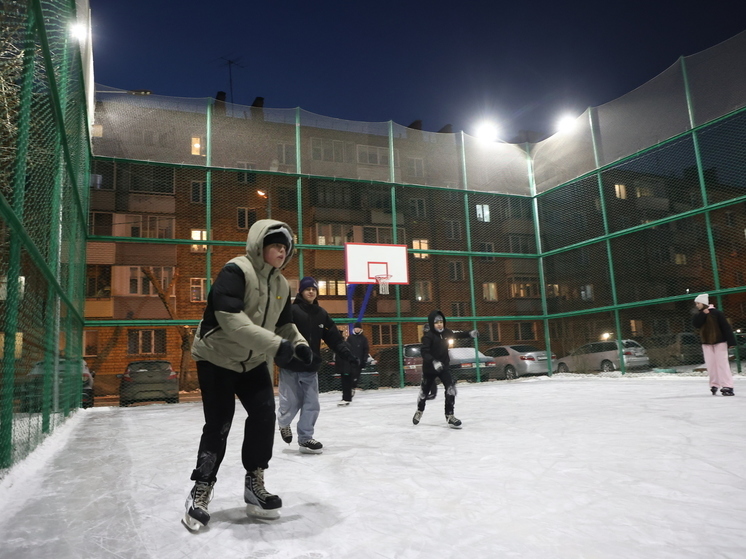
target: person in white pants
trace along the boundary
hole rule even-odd
[[[709,294],[700,294],[694,299],[698,312],[693,316],[692,323],[699,333],[702,343],[705,365],[708,371],[711,394],[716,395],[719,387],[722,396],[734,396],[733,379],[730,367],[728,352],[728,348],[736,346],[736,340],[733,331],[724,314],[709,303]]]

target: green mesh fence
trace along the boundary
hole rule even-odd
[[[70,23],[76,20],[74,5],[66,2],[6,2],[0,7],[2,42],[0,59],[2,156],[0,186],[0,476],[34,449],[42,439],[75,410],[90,393],[90,377],[81,358],[84,305],[82,285],[85,271],[85,224],[88,213],[88,173],[90,164],[81,49],[70,33]]]
[[[313,275],[320,283],[320,302],[344,329],[357,320],[364,306],[365,332],[378,363],[363,375],[362,388],[410,385],[420,383],[419,343],[429,311],[443,310],[452,328],[481,331],[478,340],[463,342],[471,356],[454,374],[460,380],[482,382],[522,374],[505,358],[506,348],[547,350],[553,370],[594,374],[703,374],[701,350],[690,326],[692,301],[698,292],[709,292],[738,328],[746,328],[743,254],[746,249],[746,112],[746,32],[725,43],[678,62],[651,82],[618,100],[585,112],[570,130],[533,145],[486,143],[462,133],[431,133],[394,124],[344,121],[293,109],[246,107],[205,99],[175,99],[99,87],[93,139],[94,153],[86,290],[84,355],[97,374],[96,394],[117,396],[124,367],[136,360],[168,360],[180,376],[181,390],[196,390],[196,370],[188,355],[190,339],[203,311],[210,283],[227,260],[243,252],[247,231],[256,220],[270,217],[288,222],[296,233],[299,253],[285,272],[294,289],[302,276]],[[402,244],[408,246],[409,285],[391,286],[390,293],[346,284],[344,243]],[[326,348],[320,376],[321,390],[340,390],[333,352]],[[740,372],[740,350],[732,365]]]

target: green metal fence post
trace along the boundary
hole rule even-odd
[[[392,208],[392,239],[394,244],[398,244],[396,190],[396,184],[395,161],[394,159],[395,153],[393,137],[393,120],[388,121],[388,135],[389,169],[390,196]],[[403,340],[401,316],[401,291],[399,285],[394,285],[394,291],[396,308],[397,328],[397,342],[399,347],[403,347]],[[400,385],[398,386],[403,387],[405,383],[404,374],[403,352],[399,351],[398,355],[400,376],[399,377]]]
[[[547,358],[548,377],[552,377],[553,367],[550,330],[549,324],[546,291],[546,281],[544,267],[544,257],[541,256],[543,249],[541,241],[541,233],[540,220],[534,170],[533,169],[533,159],[531,153],[530,145],[527,141],[524,145],[524,150],[526,154],[527,172],[532,203],[532,210],[534,225],[534,231],[537,254],[539,254],[537,261],[539,276],[543,321],[543,325]]]
[[[302,179],[300,175],[301,171],[301,156],[302,152],[301,145],[301,108],[296,106],[296,126],[295,130],[296,146],[296,170],[298,174],[296,181],[297,222],[297,229],[296,233],[298,238],[298,244],[304,244],[302,208],[303,206]],[[299,277],[304,277],[304,250],[298,250],[298,255]]]
[[[624,361],[624,350],[622,342],[623,336],[618,306],[618,300],[615,282],[615,277],[611,241],[608,237],[610,230],[607,213],[603,185],[603,181],[601,172],[597,170],[596,173],[600,205],[600,209],[602,216],[604,231],[604,235],[607,237],[605,241],[611,293],[612,297],[613,311],[616,334],[615,338],[619,341],[618,346],[618,351],[620,366],[623,375],[626,373],[626,365]],[[594,157],[595,166],[597,169],[601,167],[600,162],[596,129],[597,124],[595,118],[596,112],[596,108],[589,108],[589,121]]]

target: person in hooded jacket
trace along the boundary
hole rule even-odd
[[[373,361],[369,353],[369,343],[367,338],[363,332],[362,323],[357,321],[354,325],[352,333],[344,338],[352,353],[359,361],[361,365],[354,364],[349,361],[344,359],[336,360],[336,368],[340,375],[342,387],[342,399],[337,406],[346,406],[350,404],[354,395],[354,392],[357,387],[363,366],[370,361]]]
[[[708,373],[711,393],[715,396],[719,388],[723,396],[734,396],[733,379],[730,367],[728,351],[728,347],[734,347],[736,343],[735,335],[724,314],[709,303],[709,294],[700,294],[695,299],[695,305],[698,312],[693,316],[692,323],[697,330],[701,339],[705,363]]]
[[[313,357],[311,363],[305,363],[295,360],[280,366],[278,425],[282,439],[289,445],[292,441],[291,423],[300,411],[297,429],[299,449],[300,453],[319,454],[323,452],[323,444],[314,439],[314,428],[320,412],[318,374],[321,363],[320,346],[322,339],[337,356],[347,360],[356,366],[360,365],[358,360],[351,352],[338,328],[325,309],[317,303],[318,284],[313,277],[304,277],[299,283],[299,291],[291,307],[292,318],[299,331],[307,341],[313,353]]]
[[[462,422],[454,416],[454,407],[457,390],[450,372],[449,339],[475,338],[479,335],[475,329],[469,332],[453,331],[447,328],[444,314],[439,310],[434,310],[429,314],[428,319],[429,330],[423,335],[422,340],[421,354],[423,359],[423,377],[417,400],[417,410],[412,418],[415,425],[419,424],[426,405],[427,397],[436,381],[439,377],[443,385],[445,393],[445,416],[447,424],[452,428],[459,430],[462,426]]]
[[[236,396],[249,415],[245,422],[241,459],[246,472],[244,494],[248,514],[265,518],[277,518],[282,504],[281,498],[270,493],[264,488],[264,473],[272,456],[276,415],[273,383],[269,367],[273,359],[282,367],[293,361],[312,363],[313,354],[292,320],[290,287],[281,271],[289,262],[294,249],[292,229],[285,223],[273,220],[259,220],[248,231],[245,255],[234,258],[225,264],[210,289],[203,317],[196,331],[191,353],[196,362],[205,420],[198,451],[196,466],[190,477],[195,483],[186,501],[186,512],[182,521],[189,530],[196,531],[207,525],[210,519],[208,508],[219,469],[225,455],[228,436],[234,416]]]

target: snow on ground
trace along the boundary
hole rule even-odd
[[[240,449],[244,412],[239,409],[210,508],[213,517],[208,529],[192,535],[180,523],[202,425],[201,403],[81,410],[69,428],[56,431],[45,444],[55,452],[42,459],[36,453],[13,469],[0,486],[6,519],[0,528],[0,558],[223,558],[597,558],[745,558],[746,478],[746,398],[736,385],[736,397],[711,396],[706,378],[663,374],[657,376],[610,378],[568,375],[460,386],[455,413],[465,422],[462,430],[449,429],[444,421],[442,392],[428,407],[419,426],[412,425],[416,388],[358,392],[351,407],[338,408],[339,393],[321,394],[322,410],[315,436],[326,445],[322,455],[303,455],[276,436],[274,456],[266,475],[267,488],[283,497],[284,507],[279,521],[261,521],[245,517]]]

